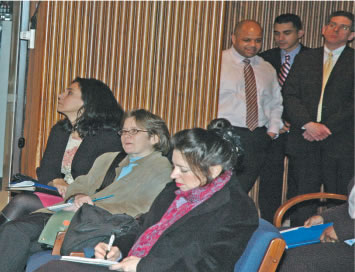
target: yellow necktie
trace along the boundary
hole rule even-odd
[[[321,121],[322,113],[322,107],[324,92],[324,90],[330,74],[332,70],[333,62],[332,58],[333,56],[332,52],[328,52],[328,57],[323,67],[323,74],[322,89],[320,98],[318,106],[317,115],[317,122],[319,122]]]

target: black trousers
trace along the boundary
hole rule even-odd
[[[38,239],[43,229],[51,214],[41,213],[36,213],[8,222],[0,227],[0,270],[3,272],[23,272],[29,256],[34,253],[42,250],[41,246],[38,242]]]
[[[341,194],[347,194],[347,185],[354,175],[354,158],[350,157],[339,158],[335,158],[331,156],[319,146],[316,152],[310,152],[302,156],[290,156],[290,163],[292,163],[292,171],[291,175],[294,177],[296,186],[297,195],[319,192],[322,184],[324,184],[325,192]],[[303,225],[304,221],[316,213],[317,206],[318,202],[312,201],[307,201],[296,206],[295,213],[291,215],[291,226]]]
[[[246,128],[235,127],[241,139],[241,143],[244,150],[244,154],[241,171],[238,172],[238,179],[241,184],[244,191],[248,193],[252,188],[256,180],[259,175],[264,164],[267,151],[272,141],[271,137],[267,133],[267,131],[265,127],[256,128],[253,132]]]
[[[280,263],[278,271],[281,272],[297,272],[301,271],[308,272],[330,272],[339,271],[349,272],[354,271],[354,248],[341,241],[336,243],[321,243],[302,246],[287,250],[285,252]]]
[[[286,149],[287,139],[288,133],[284,133],[279,135],[277,139],[273,140],[271,145],[267,153],[264,166],[263,167],[260,174],[259,197],[259,206],[262,218],[272,223],[273,221],[273,217],[276,211],[281,204],[282,196],[282,191],[284,168],[284,161],[286,154]],[[289,160],[288,169],[289,167],[288,178],[288,190],[287,197],[288,199],[296,195],[294,182],[292,177],[290,173],[292,172],[292,165]]]

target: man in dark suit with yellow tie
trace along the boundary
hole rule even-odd
[[[284,127],[280,132],[279,137],[273,141],[268,151],[264,166],[260,174],[259,201],[259,205],[262,218],[272,222],[274,214],[281,204],[285,154],[289,125],[286,116],[283,115]],[[259,55],[274,66],[277,73],[280,86],[282,87],[287,77],[288,73],[291,68],[295,58],[298,54],[309,48],[304,46],[299,42],[304,34],[300,17],[294,14],[287,13],[282,14],[275,18],[274,25],[274,40],[277,47],[271,49],[263,52]],[[289,195],[290,198],[295,194],[291,176],[289,175],[288,181]]]
[[[338,11],[331,14],[322,31],[324,38],[324,47],[308,50],[298,55],[289,74],[283,89],[285,112],[291,124],[288,140],[287,149],[293,168],[292,175],[295,179],[297,187],[297,195],[320,191],[320,185],[324,183],[325,191],[336,193],[345,194],[347,183],[354,174],[354,50],[346,45],[354,38],[354,17],[352,13],[343,11]],[[302,224],[309,217],[315,213],[315,205],[307,205],[298,207],[295,217],[291,217],[292,225]]]

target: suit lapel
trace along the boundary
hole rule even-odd
[[[276,58],[278,59],[277,63],[277,67],[275,67],[277,72],[277,77],[280,72],[282,64],[281,59],[281,50],[279,47],[277,51]]]
[[[319,48],[313,50],[315,50],[314,66],[312,68],[314,71],[310,75],[314,73],[314,76],[313,81],[314,81],[316,85],[316,89],[320,96],[322,88],[323,70],[323,47]]]
[[[346,53],[348,53],[348,49],[346,46],[343,51],[339,57],[331,72],[327,82],[326,87],[329,85],[331,85],[332,81],[333,81],[337,78],[341,78],[341,74],[343,71],[345,62],[346,62],[348,57],[351,57]]]

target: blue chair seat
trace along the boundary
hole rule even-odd
[[[250,272],[259,271],[260,266],[269,247],[270,243],[273,239],[278,238],[283,239],[278,229],[266,220],[259,218],[259,225],[257,229],[253,234],[251,238],[248,243],[247,247],[241,257],[237,262],[234,269],[234,272]]]
[[[31,272],[35,270],[41,266],[41,265],[45,264],[51,260],[59,260],[61,256],[57,255],[52,255],[52,251],[50,250],[45,250],[47,251],[43,251],[36,253],[29,257],[26,267],[26,272]]]

